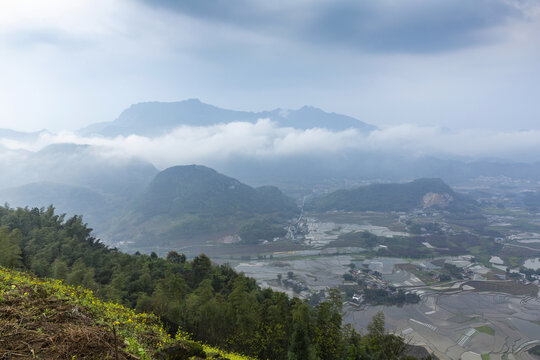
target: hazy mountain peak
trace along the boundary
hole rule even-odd
[[[270,111],[254,112],[230,110],[221,108],[202,102],[198,99],[188,99],[183,101],[173,102],[145,102],[132,105],[121,113],[117,119],[113,121],[94,124],[84,128],[79,131],[82,135],[125,136],[133,134],[152,137],[163,135],[180,126],[209,126],[221,123],[228,123],[237,121],[255,123],[262,118],[269,118],[280,126],[292,127],[300,129],[321,128],[337,131],[353,128],[363,131],[370,131],[377,128],[349,116],[332,113],[328,113],[318,108],[311,106],[304,106],[297,110],[291,110],[278,108]]]
[[[38,131],[31,132],[27,132],[17,131],[9,129],[4,128],[0,128],[0,138],[2,138],[21,141],[21,140],[28,141],[35,141],[40,135],[45,134],[53,134],[46,129],[42,129]]]

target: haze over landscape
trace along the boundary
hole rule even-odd
[[[0,204],[0,284],[0,325],[9,341],[0,341],[0,358],[56,358],[185,359],[191,358],[320,360],[347,359],[540,359],[540,0],[361,1],[340,0],[260,1],[78,0],[0,1]]]

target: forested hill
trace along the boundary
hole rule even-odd
[[[223,175],[208,167],[195,165],[170,167],[157,174],[148,187],[137,207],[136,211],[147,216],[153,216],[165,214],[175,217],[182,216],[186,214],[206,214],[218,217],[236,215],[244,217],[256,214],[266,214],[277,213],[290,217],[299,211],[294,200],[284,195],[277,188],[268,186],[255,189],[235,179]]]
[[[473,202],[461,194],[456,193],[440,179],[420,179],[407,183],[373,184],[349,190],[338,190],[327,195],[314,199],[305,206],[310,210],[326,211],[331,210],[356,211],[409,211],[418,208],[430,208],[445,209],[451,211],[463,211],[473,206]]]
[[[107,238],[113,243],[130,243],[136,249],[152,246],[179,246],[187,241],[198,243],[212,238],[216,239],[224,236],[242,233],[242,239],[253,244],[261,240],[271,240],[275,237],[284,235],[286,223],[300,211],[294,200],[284,195],[278,188],[271,186],[253,188],[233,178],[228,177],[208,167],[196,165],[170,167],[158,173],[142,193],[129,207],[116,226],[112,226]]]
[[[101,298],[115,301],[141,311],[152,312],[160,316],[172,333],[179,328],[193,334],[193,338],[234,351],[264,359],[405,359],[405,344],[401,338],[384,333],[384,319],[379,316],[374,320],[365,336],[361,336],[350,328],[342,325],[341,298],[337,292],[330,291],[325,302],[313,307],[297,299],[289,299],[285,294],[267,289],[263,290],[256,285],[255,280],[236,273],[228,265],[214,266],[206,255],[201,255],[188,262],[182,254],[170,252],[165,260],[155,255],[130,255],[108,248],[91,236],[91,231],[78,216],[66,220],[55,213],[52,207],[46,210],[32,209],[11,209],[3,206],[0,210],[0,265],[32,272],[38,276],[62,279],[67,283],[92,289]]]

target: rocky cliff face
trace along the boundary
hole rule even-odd
[[[448,206],[454,200],[453,196],[447,193],[441,193],[443,194],[438,193],[428,192],[423,197],[423,208],[439,207],[443,208]]]

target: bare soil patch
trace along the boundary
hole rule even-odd
[[[136,358],[124,351],[124,341],[115,335],[110,327],[98,324],[78,307],[70,304],[63,300],[37,292],[30,288],[19,288],[19,295],[5,294],[0,304],[0,359],[73,359],[75,355],[77,359],[88,359],[105,358],[123,360]]]

